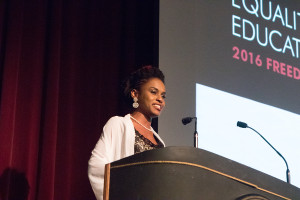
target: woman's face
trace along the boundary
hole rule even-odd
[[[148,81],[141,85],[140,90],[136,92],[136,96],[138,99],[139,106],[136,111],[139,111],[145,115],[150,118],[157,117],[158,117],[165,106],[166,89],[164,84],[160,79],[156,78],[152,78],[148,80]]]

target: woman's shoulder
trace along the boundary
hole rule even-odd
[[[130,122],[130,115],[128,114],[124,116],[114,116],[109,119],[106,124],[107,125],[114,125],[121,124],[125,124],[129,122]]]
[[[130,118],[130,115],[127,115],[123,117],[119,116],[114,116],[109,119],[103,128],[103,132],[112,133],[113,133],[117,132],[122,133],[127,130],[134,131],[134,128],[132,122]]]

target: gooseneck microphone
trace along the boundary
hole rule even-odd
[[[275,149],[275,151],[284,161],[286,165],[286,175],[287,183],[291,184],[289,183],[291,183],[290,180],[290,172],[287,161],[286,160],[281,154],[281,153],[276,150],[261,134],[257,131],[246,124],[246,123],[239,121],[238,120],[237,125],[238,127],[245,128],[249,128],[255,132],[266,142],[271,146],[274,151]]]
[[[197,117],[186,117],[182,119],[182,123],[185,125],[189,123],[194,119],[195,119],[195,124],[194,139],[194,147],[197,148],[198,148],[198,139],[197,124]]]
[[[182,123],[185,125],[189,123],[193,120],[193,117],[186,117],[182,119]]]

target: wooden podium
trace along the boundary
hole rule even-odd
[[[104,200],[300,200],[300,189],[283,181],[233,161],[204,150],[191,147],[167,147],[165,148],[143,152],[111,163],[106,165],[105,177]]]

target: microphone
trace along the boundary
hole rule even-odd
[[[271,144],[257,131],[249,126],[244,122],[238,121],[237,124],[238,127],[245,128],[249,128],[258,134],[263,140],[269,144],[272,148],[284,161],[286,165],[286,173],[287,183],[291,184],[290,183],[290,172],[287,161],[286,160]]]
[[[192,121],[193,117],[186,117],[182,119],[182,123],[185,125],[190,123]]]
[[[248,127],[246,123],[239,121],[237,122],[237,126],[243,128],[247,128]]]
[[[195,125],[194,140],[194,147],[197,148],[198,148],[198,139],[197,124],[197,117],[186,117],[182,119],[182,123],[185,125],[189,123],[194,119],[195,119]]]

